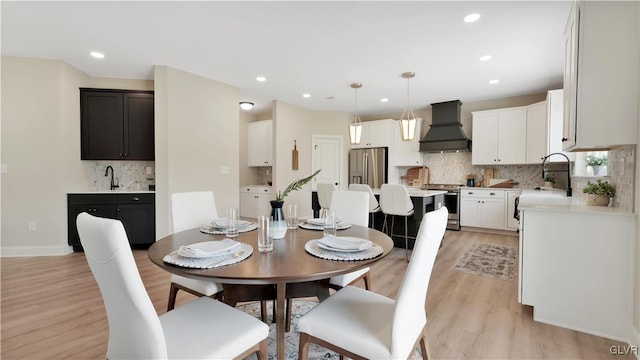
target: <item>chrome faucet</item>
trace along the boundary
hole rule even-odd
[[[114,171],[112,167],[110,165],[106,167],[105,176],[105,177],[108,176],[109,170],[110,168],[111,170],[111,177],[110,186],[110,190],[113,190],[119,187],[118,183],[117,185],[117,178],[115,183],[114,181]]]
[[[567,187],[566,196],[570,197],[572,196],[571,179],[571,163],[567,155],[560,153],[552,153],[542,158],[543,162],[542,163],[542,175],[543,179],[546,178],[546,172],[567,172]],[[545,166],[546,161],[553,155],[560,155],[566,158],[567,164],[567,170],[560,170],[546,169]]]

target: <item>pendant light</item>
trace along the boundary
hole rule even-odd
[[[356,145],[360,144],[362,131],[362,123],[358,115],[357,100],[357,93],[358,89],[362,87],[362,83],[353,83],[349,86],[355,90],[355,111],[353,120],[350,124],[349,127],[350,145]]]
[[[407,79],[407,107],[403,112],[400,120],[401,132],[401,136],[403,141],[409,141],[414,140],[417,120],[415,115],[413,111],[410,106],[409,85],[409,80],[415,76],[415,72],[405,72],[401,74],[402,77]]]

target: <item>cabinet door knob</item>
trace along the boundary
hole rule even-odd
[[[123,157],[123,153],[119,153],[119,156],[122,157]]]
[[[492,192],[488,195],[492,195],[492,196],[497,194],[493,193],[495,192]]]
[[[568,139],[564,137],[560,140],[563,142],[569,141],[568,140]]]
[[[132,198],[132,201],[139,201],[140,200],[139,197],[136,196]]]
[[[469,195],[473,195],[475,193],[471,192],[468,192]]]

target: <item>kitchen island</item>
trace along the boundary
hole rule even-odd
[[[633,213],[612,207],[596,206],[587,206],[583,199],[564,196],[564,192],[527,190],[521,193],[518,207],[520,212],[519,263],[519,303],[533,306],[533,320],[622,341],[628,341],[631,327],[632,271],[633,261],[632,257],[635,235],[636,219]]]
[[[444,195],[447,191],[439,190],[424,190],[418,187],[407,187],[408,192],[414,207],[414,214],[408,218],[408,247],[412,249],[418,232],[419,226],[424,215],[428,212],[436,210],[444,206]],[[404,221],[401,217],[397,217],[391,237],[395,247],[405,248],[404,231]],[[375,214],[374,223],[374,228],[381,231],[384,221],[384,215],[381,211]],[[318,217],[320,208],[317,198],[317,194],[314,190],[312,194],[312,206],[314,213],[314,217]],[[377,199],[379,199],[379,189],[372,189]],[[391,216],[387,220],[391,222]]]

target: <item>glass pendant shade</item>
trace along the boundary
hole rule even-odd
[[[409,86],[409,80],[415,76],[415,73],[411,72],[406,72],[401,74],[402,77],[407,79],[407,108],[404,110],[400,120],[401,132],[401,137],[403,141],[411,141],[415,139],[415,133],[416,129],[417,119],[413,111],[410,107]]]
[[[355,114],[353,120],[349,126],[349,130],[350,144],[352,145],[356,145],[360,144],[362,132],[362,123],[358,115],[357,106],[357,90],[362,87],[362,83],[353,83],[349,86],[355,90]]]
[[[349,130],[350,142],[351,145],[356,145],[360,144],[362,131],[362,124],[359,118],[359,117],[356,116],[353,121],[349,126]]]

